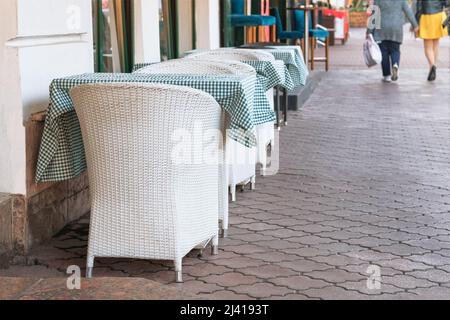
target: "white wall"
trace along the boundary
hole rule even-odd
[[[220,47],[220,0],[197,0],[196,7],[197,36],[197,45],[198,49],[215,49]]]
[[[177,14],[178,22],[178,45],[180,56],[187,51],[191,51],[193,48],[193,42],[192,44],[193,34],[194,30],[192,20],[192,2],[195,0],[183,0],[178,2]]]
[[[48,89],[52,79],[75,74],[93,71],[92,18],[91,0],[1,0],[0,5],[0,11],[2,15],[0,22],[1,67],[0,80],[0,151],[0,192],[20,194],[26,194],[25,175],[25,132],[24,123],[31,113],[46,110],[48,103]]]
[[[17,34],[17,17],[15,13],[17,9],[17,5],[16,0],[2,0],[0,3],[0,12],[2,12],[2,18],[0,21],[0,93],[0,192],[15,193],[24,193],[25,185],[25,132],[23,126],[23,114],[22,109],[18,54],[17,50],[12,50],[5,47],[5,42]]]
[[[135,8],[134,12],[135,16],[135,61],[138,63],[143,63],[158,62],[161,60],[160,53],[160,44],[159,21],[159,1],[155,0],[135,0]]]
[[[26,179],[25,174],[26,164],[24,123],[31,113],[46,110],[48,103],[48,86],[54,78],[87,72],[93,72],[92,17],[91,0],[0,0],[0,71],[0,192],[19,194],[26,194]],[[160,62],[159,33],[159,0],[135,0],[136,6],[136,36],[136,62]],[[220,0],[197,0],[196,7],[197,35],[197,44],[199,49],[212,49],[220,47]]]

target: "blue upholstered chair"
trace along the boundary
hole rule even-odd
[[[271,8],[271,15],[275,17],[276,18],[277,28],[277,40],[282,41],[289,41],[289,40],[294,42],[294,44],[299,44],[300,40],[304,39],[304,32],[300,32],[296,30],[294,31],[284,31],[283,28],[281,17],[278,8]]]
[[[329,69],[329,38],[330,34],[328,30],[324,27],[318,24],[313,29],[312,22],[312,17],[311,12],[308,12],[309,22],[310,20],[309,29],[310,44],[311,56],[310,54],[311,69],[314,70],[314,64],[316,61],[321,62],[325,62],[325,67],[327,72]],[[305,30],[305,11],[296,10],[294,13],[295,21],[295,30],[304,34]],[[325,46],[325,57],[315,57],[314,52],[315,47],[317,42],[319,42]]]
[[[253,43],[257,42],[257,28],[272,27],[272,37],[275,38],[276,28],[276,21],[275,17],[270,16],[256,15],[245,15],[245,0],[231,0],[231,11],[230,20],[231,26],[236,27],[242,27],[246,28],[247,43]],[[275,43],[275,39],[265,39],[265,32],[258,33],[264,37],[258,41],[265,42],[271,41]]]

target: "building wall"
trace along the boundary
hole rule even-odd
[[[11,222],[3,236],[11,240],[11,246],[14,255],[26,254],[32,244],[44,242],[67,223],[88,212],[88,199],[87,180],[84,176],[74,180],[61,183],[36,185],[33,179],[43,126],[43,117],[37,117],[35,113],[46,110],[48,106],[49,86],[52,79],[70,75],[93,71],[92,15],[91,0],[1,0],[0,5],[1,18],[0,23],[0,193],[10,194],[11,210],[0,213],[6,220]]]
[[[7,41],[15,36],[18,30],[17,11],[17,0],[4,0],[0,2],[0,12],[2,12],[2,18],[0,21],[0,99],[0,192],[25,194],[25,131],[23,125],[23,109],[22,111],[18,50],[5,47]]]
[[[197,35],[197,45],[198,49],[215,49],[220,47],[220,0],[197,0],[196,9]]]
[[[69,181],[38,185],[34,183],[34,174],[45,117],[38,113],[48,108],[49,86],[53,79],[71,75],[95,71],[94,67],[91,0],[0,0],[0,24],[0,193],[10,194],[11,209],[3,215],[12,224],[7,228],[12,233],[5,238],[9,239],[15,255],[26,254],[32,245],[46,241],[68,223],[89,212],[89,184],[86,174]],[[159,6],[156,0],[135,0],[136,62],[160,62],[159,15]],[[197,0],[196,12],[198,48],[209,49],[220,47],[220,37],[219,0]]]
[[[193,0],[178,1],[177,19],[179,27],[178,34],[178,47],[180,55],[184,53],[193,49],[193,34],[195,30],[193,26],[192,20]]]
[[[51,80],[55,78],[73,74],[93,71],[92,33],[91,0],[1,0],[0,5],[0,11],[2,15],[0,22],[1,67],[0,84],[0,146],[2,151],[0,155],[0,192],[26,195],[26,154],[25,123],[32,113],[45,110],[48,105],[48,90]]]
[[[150,1],[146,0],[135,0],[135,6],[135,61],[138,63],[147,63],[158,62],[161,60],[159,42],[160,44],[159,21],[159,6],[158,1],[154,0]]]

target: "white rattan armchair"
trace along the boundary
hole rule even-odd
[[[256,165],[256,148],[248,148],[237,142],[229,138],[226,133],[227,124],[228,120],[224,111],[223,114],[223,133],[225,149],[225,157],[224,162],[227,164],[221,168],[220,176],[219,203],[219,215],[221,222],[221,233],[226,236],[229,225],[228,196],[228,188],[230,188],[232,197],[232,201],[236,201],[236,188],[238,184],[250,181],[253,190],[255,187],[256,177],[255,163]],[[256,76],[256,72],[252,66],[236,61],[219,61],[178,59],[151,65],[137,71],[137,73],[164,74],[223,75],[231,75]]]
[[[224,61],[222,60],[241,61],[271,61],[275,63],[279,63],[271,53],[262,50],[250,49],[221,48],[216,50],[196,52],[185,57],[188,59],[199,60],[217,60]],[[273,150],[275,140],[274,127],[273,123],[265,123],[256,127],[258,143],[257,149],[256,162],[261,165],[261,174],[265,174],[268,162],[268,146],[271,145]],[[267,96],[273,110],[274,108],[274,92],[272,88],[267,91]]]
[[[218,59],[222,61],[224,60],[239,61],[276,61],[275,57],[270,53],[262,50],[248,49],[222,48],[214,50],[208,51],[202,51],[193,53],[186,56],[185,58],[190,59],[205,59],[214,60]]]
[[[217,164],[195,163],[176,161],[174,151],[177,145],[173,135],[179,130],[192,134],[191,139],[203,139],[193,128],[200,123],[203,130],[220,130],[221,108],[211,96],[204,92],[192,88],[163,85],[129,83],[125,84],[99,84],[83,85],[72,89],[71,96],[80,122],[86,154],[91,196],[91,219],[87,263],[87,277],[91,277],[95,257],[108,257],[165,260],[175,261],[176,281],[182,282],[182,258],[199,244],[212,239],[213,254],[218,254],[218,183]]]

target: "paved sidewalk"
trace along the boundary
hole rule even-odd
[[[345,47],[333,47],[334,58],[343,57],[340,64],[335,58],[333,69],[324,79],[302,110],[291,114],[288,127],[281,132],[281,168],[280,175],[258,179],[257,191],[238,194],[238,202],[231,205],[231,228],[229,238],[222,240],[220,255],[197,258],[194,253],[184,261],[185,284],[173,284],[174,275],[170,264],[162,262],[136,261],[116,259],[97,259],[94,277],[133,277],[144,278],[209,299],[450,299],[450,69],[441,63],[438,82],[431,84],[425,82],[427,68],[415,63],[418,43],[407,42],[404,47],[404,61],[399,82],[394,84],[381,84],[379,69],[368,70],[362,66],[347,67],[349,52],[355,57],[360,56],[361,41],[356,37]],[[33,266],[16,266],[0,272],[0,276],[52,278],[64,277],[68,265],[85,265],[88,218],[70,226],[48,245],[35,248],[32,260]],[[367,271],[370,266],[381,274],[381,289],[375,289]]]
[[[332,70],[363,70],[365,67],[362,51],[362,47],[365,37],[365,29],[351,29],[351,40],[344,46],[338,44],[331,49],[331,60]],[[404,42],[401,48],[401,61],[400,65],[401,69],[424,69],[425,73],[423,77],[427,78],[427,61],[424,54],[423,44],[423,40],[414,38],[409,31],[409,23],[404,27]],[[439,67],[447,69],[450,65],[450,37],[446,37],[441,40],[441,45]],[[324,55],[323,49],[319,49],[318,56]],[[320,62],[317,66],[317,70],[323,69]],[[380,72],[381,74],[381,67],[375,67]]]

